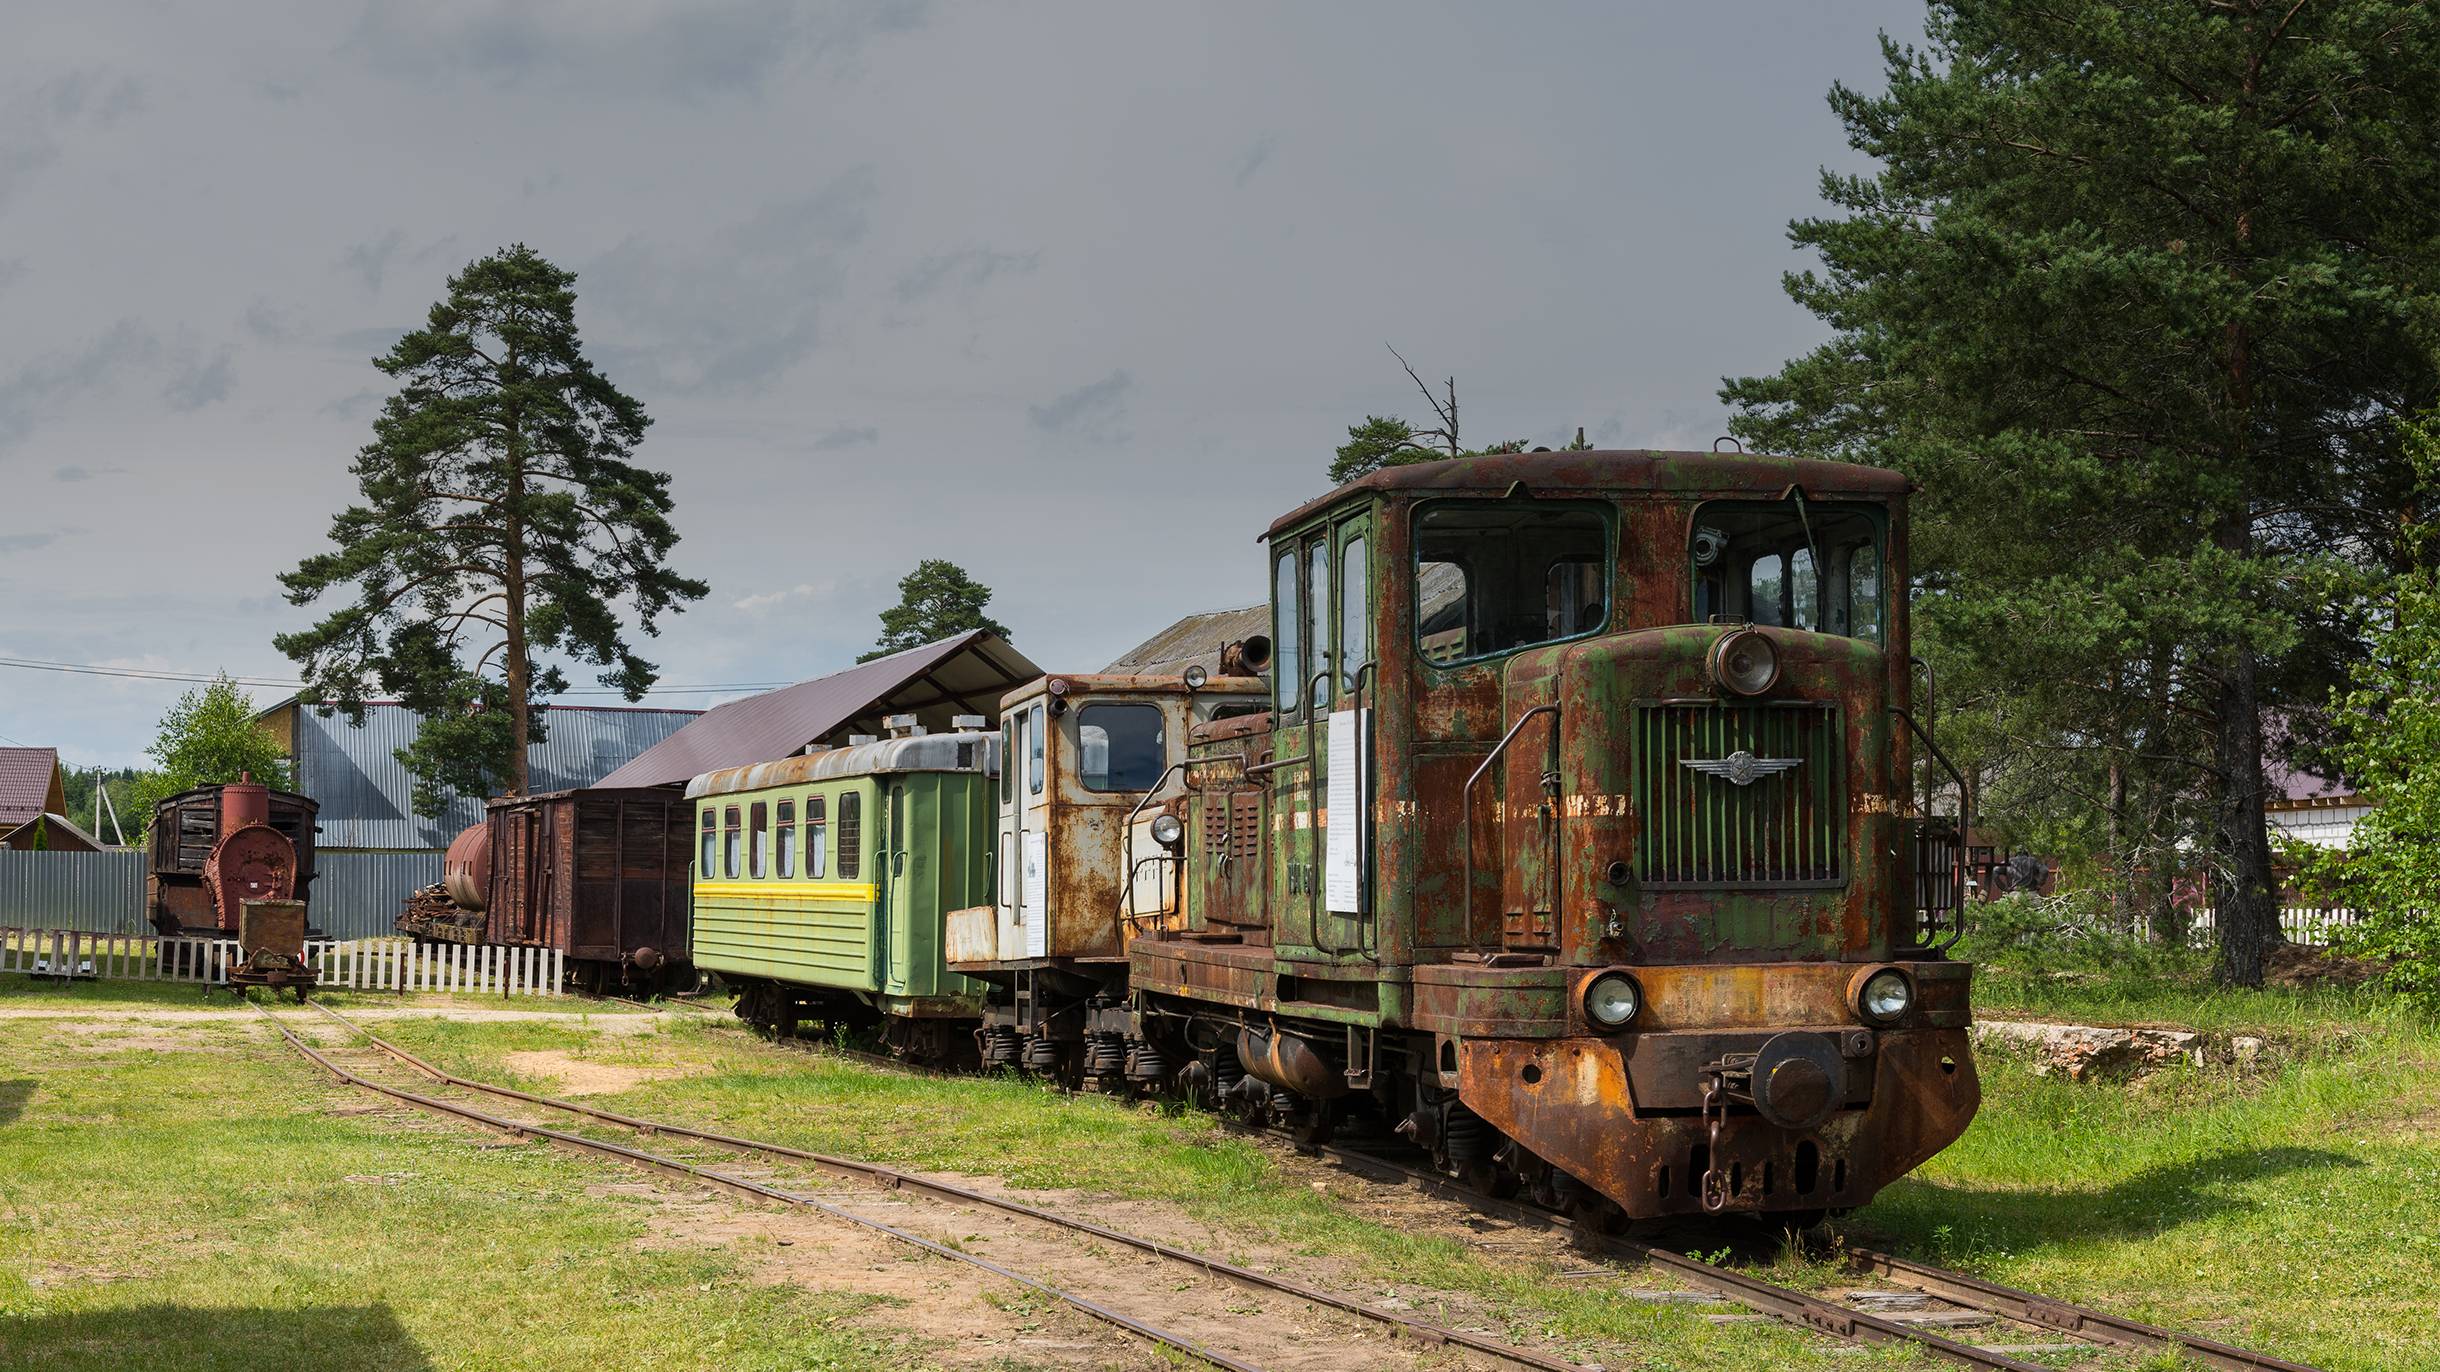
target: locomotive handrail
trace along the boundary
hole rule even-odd
[[[1138,917],[1133,910],[1135,873],[1139,865],[1134,854],[1134,822],[1143,810],[1168,782],[1172,775],[1181,773],[1189,764],[1189,759],[1182,758],[1163,771],[1153,784],[1130,810],[1123,825],[1127,879],[1122,894],[1121,911],[1122,921],[1131,925]],[[1182,878],[1183,865],[1181,861],[1180,872]]]
[[[1472,934],[1473,864],[1472,825],[1474,810],[1472,799],[1475,786],[1494,764],[1499,761],[1529,720],[1541,714],[1559,715],[1559,705],[1551,703],[1531,707],[1521,714],[1469,778],[1461,794],[1461,824],[1464,880],[1460,893],[1468,926],[1469,942]],[[1554,751],[1556,741],[1554,724]]]
[[[1308,944],[1317,950],[1340,955],[1348,950],[1335,948],[1325,949],[1319,937],[1319,922],[1326,903],[1322,869],[1326,863],[1326,838],[1320,823],[1324,808],[1321,790],[1321,767],[1309,764],[1306,769],[1306,810],[1312,827],[1308,831],[1315,836],[1315,862],[1307,880]],[[1335,695],[1335,667],[1326,666],[1305,681],[1300,706],[1306,717],[1307,750],[1302,760],[1310,764],[1319,756],[1315,732],[1323,721],[1316,713],[1316,688],[1326,681],[1331,684]]]
[[[1922,741],[1928,753],[1949,775],[1958,792],[1958,842],[1952,882],[1956,913],[1952,928],[1944,940],[1920,943],[1913,952],[1944,953],[1962,939],[1967,915],[1967,874],[1965,856],[1967,839],[1971,826],[1971,793],[1962,774],[1938,746],[1931,736],[1909,711],[1892,705],[1889,710],[1904,722],[1911,733]]]
[[[1350,677],[1348,691],[1362,725],[1355,781],[1359,898],[1357,951],[1377,964],[1379,957],[1375,883],[1377,850],[1374,841],[1374,771],[1376,759],[1376,709],[1367,706],[1362,693],[1368,673],[1377,678],[1374,661],[1362,662]]]

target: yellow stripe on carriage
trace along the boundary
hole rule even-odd
[[[716,881],[695,883],[694,890],[699,896],[715,899],[800,899],[813,898],[870,902],[877,896],[877,886],[872,883],[816,881],[812,882],[790,879],[775,879],[768,881]]]

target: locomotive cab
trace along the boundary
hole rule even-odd
[[[1175,914],[1178,888],[1175,855],[1155,837],[1156,821],[1183,791],[1184,739],[1193,724],[1263,709],[1263,682],[1254,677],[1168,677],[1066,674],[1042,678],[1012,691],[1002,701],[1002,757],[991,905],[952,912],[947,922],[949,968],[990,984],[980,1042],[985,1063],[1121,1084],[1125,1065],[1127,942],[1137,929]]]
[[[1193,1058],[1210,1091],[1318,1133],[1349,1112],[1370,1111],[1456,1172],[1494,1189],[1531,1188],[1548,1202],[1611,1205],[1633,1218],[1720,1211],[1814,1213],[1857,1205],[1962,1133],[1980,1099],[1966,1042],[1969,968],[1943,956],[1960,903],[1948,827],[1916,813],[1906,607],[1904,478],[1875,468],[1732,454],[1594,452],[1489,456],[1374,472],[1276,522],[1269,533],[1276,656],[1269,716],[1196,727],[1188,770],[1188,920],[1132,947],[1141,1031]]]

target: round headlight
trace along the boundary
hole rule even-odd
[[[1163,814],[1155,817],[1151,822],[1150,828],[1152,837],[1163,846],[1176,847],[1183,838],[1183,823],[1176,815]]]
[[[1724,690],[1743,695],[1759,695],[1775,683],[1779,669],[1775,650],[1767,637],[1750,629],[1730,633],[1717,640],[1710,653],[1709,668],[1714,679]]]
[[[1866,1018],[1883,1022],[1894,1021],[1907,1013],[1912,1003],[1912,985],[1903,973],[1894,969],[1885,969],[1866,979],[1859,996],[1859,1007]]]
[[[1625,973],[1611,972],[1594,978],[1585,990],[1584,1001],[1586,1014],[1593,1023],[1605,1029],[1620,1029],[1632,1020],[1640,1010],[1641,990],[1635,979]]]
[[[1205,668],[1198,663],[1185,668],[1182,674],[1185,686],[1191,691],[1200,689],[1208,679],[1208,674]]]

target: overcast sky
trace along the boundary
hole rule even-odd
[[[1919,3],[812,5],[752,0],[178,6],[9,2],[0,36],[0,656],[286,678],[270,637],[312,616],[283,602],[273,577],[322,546],[386,381],[369,362],[438,299],[450,271],[515,240],[580,273],[578,319],[594,358],[655,417],[642,460],[674,475],[679,567],[714,589],[643,650],[674,684],[800,679],[848,664],[917,558],[952,557],[997,591],[992,610],[1046,668],[1092,670],[1183,613],[1256,601],[1263,582],[1254,539],[1273,516],[1322,491],[1331,449],[1364,413],[1424,414],[1387,341],[1431,377],[1456,374],[1469,438],[1558,442],[1580,424],[1603,446],[1705,447],[1725,427],[1718,378],[1771,368],[1824,333],[1780,293],[1787,220],[1815,210],[1818,168],[1856,166],[1823,102],[1832,80],[1878,85],[1877,30],[1919,36]],[[178,686],[0,668],[0,735],[88,764],[136,762]]]

